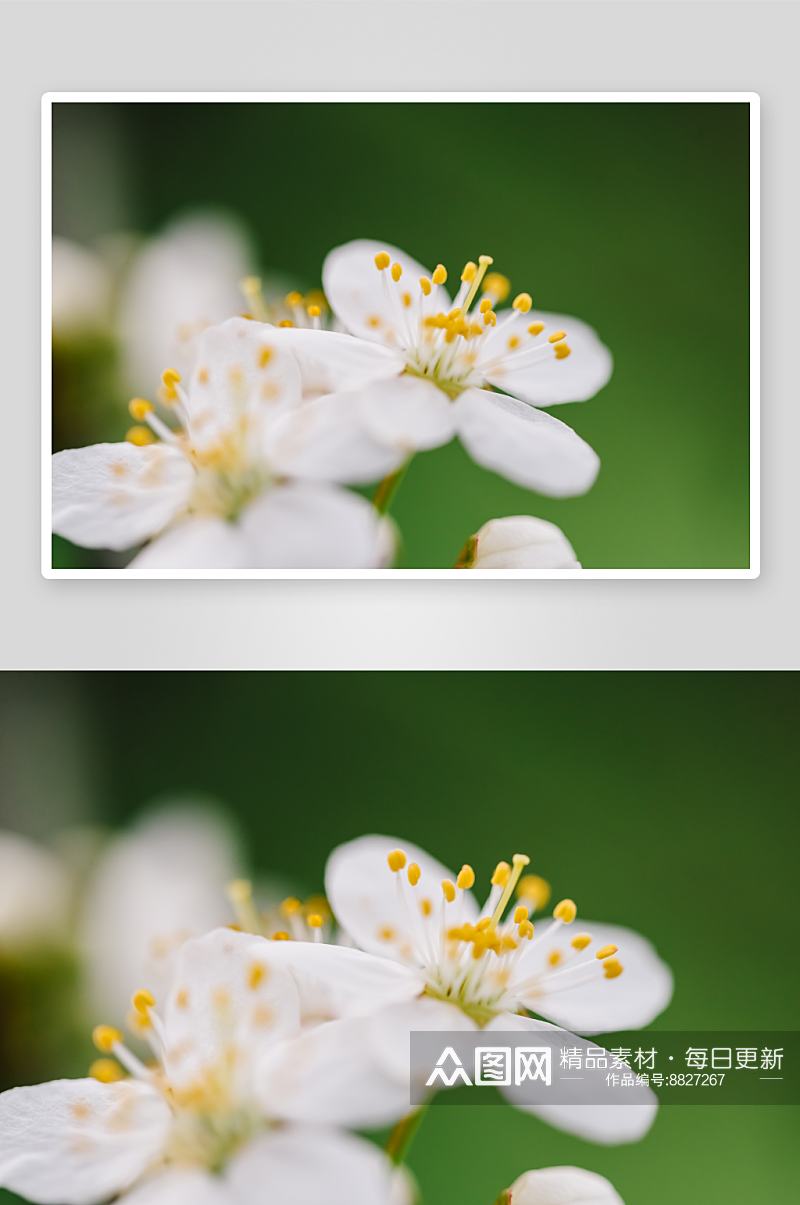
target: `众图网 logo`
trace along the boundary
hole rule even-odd
[[[538,1080],[548,1087],[551,1083],[552,1067],[552,1053],[550,1047],[517,1046],[513,1048],[477,1046],[474,1053],[474,1079],[470,1079],[465,1067],[452,1046],[448,1046],[442,1052],[430,1076],[426,1082],[426,1088],[438,1085],[451,1087],[458,1083],[474,1086],[518,1086]]]

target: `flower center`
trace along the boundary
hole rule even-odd
[[[385,342],[398,345],[406,353],[406,373],[430,380],[453,401],[468,388],[484,386],[488,376],[500,374],[509,367],[531,367],[546,360],[566,358],[570,353],[563,331],[555,332],[543,343],[535,343],[544,328],[543,322],[532,321],[522,333],[505,330],[516,316],[530,312],[532,300],[528,293],[521,293],[515,299],[509,312],[498,319],[493,307],[507,297],[510,285],[502,274],[486,271],[493,262],[491,256],[481,255],[477,264],[471,261],[466,264],[461,275],[461,283],[453,304],[446,312],[440,308],[440,287],[447,281],[447,271],[440,263],[430,279],[421,276],[417,286],[409,286],[403,279],[403,269],[399,263],[392,264],[387,252],[375,255],[375,265],[381,275],[392,325],[385,333]],[[367,318],[367,324],[380,327],[382,320],[376,315]],[[474,304],[482,285],[483,295],[479,303]]]

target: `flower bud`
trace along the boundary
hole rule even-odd
[[[492,519],[482,526],[475,536],[474,561],[462,567],[478,569],[580,569],[581,567],[569,542],[557,526],[542,519],[524,515]]]
[[[623,1205],[622,1200],[608,1180],[598,1174],[575,1167],[565,1166],[533,1170],[523,1173],[507,1191],[511,1205]]]

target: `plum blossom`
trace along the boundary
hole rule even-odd
[[[319,423],[360,432],[366,459],[368,442],[394,452],[398,466],[416,451],[441,446],[457,435],[475,461],[519,484],[553,496],[567,496],[587,491],[597,475],[600,461],[590,447],[566,425],[536,407],[587,399],[604,386],[611,372],[611,356],[591,329],[579,320],[556,314],[534,312],[529,294],[519,294],[510,309],[494,313],[495,300],[507,296],[507,281],[496,273],[485,276],[491,257],[467,264],[453,302],[444,288],[448,273],[441,264],[431,273],[395,247],[358,239],[329,253],[322,272],[325,293],[334,315],[355,338],[348,351],[355,366],[369,348],[375,367],[372,377],[359,387],[343,388],[315,404]]]
[[[532,516],[522,515],[489,520],[466,543],[456,563],[457,569],[581,569],[573,548],[562,531],[554,524]]]
[[[347,337],[331,333],[281,331],[247,319],[234,318],[201,334],[195,365],[186,389],[178,370],[165,371],[159,400],[173,412],[173,426],[165,422],[147,399],[133,399],[130,411],[140,425],[131,429],[126,442],[61,451],[53,457],[53,531],[87,547],[121,550],[152,541],[132,562],[133,569],[364,568],[381,566],[387,558],[386,534],[373,507],[362,498],[331,482],[353,480],[339,457],[318,449],[320,435],[304,416],[301,373],[293,353],[279,337],[285,334],[318,335],[336,341]]]
[[[287,1124],[278,1112],[266,1114],[259,1103],[257,1087],[265,1077],[264,1056],[300,1030],[299,997],[292,976],[269,957],[276,947],[248,934],[219,930],[183,945],[163,1017],[157,1013],[152,995],[145,990],[135,993],[133,1022],[150,1041],[155,1062],[145,1066],[123,1042],[121,1032],[104,1024],[95,1029],[95,1041],[104,1056],[93,1065],[90,1078],[15,1088],[0,1095],[0,1184],[43,1205],[92,1205],[120,1195],[135,1205],[285,1205],[286,1201],[315,1205],[323,1198],[333,1205],[404,1205],[409,1187],[375,1145],[325,1126]]]
[[[500,1196],[497,1205],[624,1205],[621,1198],[609,1181],[599,1174],[580,1168],[568,1166],[562,1166],[532,1170],[524,1173]]]
[[[4,952],[25,950],[35,946],[55,946],[67,942],[73,891],[71,877],[65,864],[51,851],[22,835],[9,831],[0,831],[0,949]]]

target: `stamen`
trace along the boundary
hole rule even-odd
[[[291,940],[290,936],[287,932],[283,931],[279,931],[272,935],[271,940],[276,941]]]
[[[534,932],[534,926],[530,920],[524,920],[519,925],[519,937],[529,940],[533,938]]]
[[[322,942],[322,932],[323,918],[320,914],[312,913],[307,916],[307,923],[314,931],[314,941],[318,943]]]
[[[88,1075],[102,1083],[108,1083],[119,1082],[125,1078],[125,1072],[118,1062],[113,1059],[107,1058],[101,1058],[94,1061],[89,1068]]]
[[[603,964],[606,979],[612,979],[617,977],[623,972],[624,968],[617,959],[613,958],[607,961]]]
[[[269,312],[264,301],[261,291],[261,279],[252,275],[243,279],[240,283],[240,287],[249,304],[251,313],[256,320],[263,322],[269,322]]]
[[[537,321],[530,324],[527,329],[529,334],[535,337],[544,329],[545,324],[541,322]]]
[[[101,1024],[94,1027],[92,1034],[93,1041],[98,1050],[104,1053],[111,1052],[114,1046],[122,1041],[123,1034],[117,1029],[111,1026]]]
[[[588,933],[582,933],[576,935],[571,942],[572,947],[577,950],[580,951],[586,948],[591,943],[592,939]]]
[[[552,344],[560,341],[566,338],[566,332],[562,330],[556,332],[548,337],[548,342]]]
[[[484,280],[483,287],[484,293],[490,294],[496,304],[502,303],[507,297],[510,291],[510,281],[503,275],[496,272],[488,273]]]
[[[125,437],[126,441],[131,443],[135,446],[142,447],[154,444],[156,442],[156,437],[149,428],[142,426],[134,426],[127,431]]]
[[[155,999],[151,993],[145,989],[140,989],[132,997],[132,1004],[137,1013],[146,1018],[148,1017],[148,1009],[155,1006]]]
[[[607,944],[597,951],[595,957],[599,960],[603,960],[618,952],[618,947],[613,944]]]
[[[564,899],[555,908],[553,914],[554,918],[561,921],[566,924],[572,923],[577,913],[575,902],[569,899]]]
[[[281,328],[293,328],[293,321],[284,319],[286,320],[282,320],[277,324]]]
[[[408,867],[407,874],[408,880],[411,885],[414,886],[418,883],[421,876],[421,871],[419,866],[415,863],[411,863]]]
[[[475,275],[468,277],[462,274],[462,280],[471,280],[471,287],[465,301],[462,312],[465,317],[473,299],[486,273],[487,268],[494,262],[491,256],[481,255],[479,258],[479,267]],[[465,268],[465,274],[468,268],[473,268],[476,266],[471,264]]]
[[[129,412],[133,418],[140,422],[144,421],[147,415],[155,410],[152,403],[142,398],[132,398],[128,405]]]
[[[382,271],[389,267],[391,260],[389,255],[385,251],[380,253],[376,254],[374,262],[378,270]]]
[[[455,886],[451,881],[446,879],[441,884],[444,896],[447,902],[451,903],[455,900],[456,892]]]
[[[285,296],[285,303],[288,309],[293,309],[302,305],[303,299],[302,294],[296,291],[293,291]]]
[[[532,299],[529,293],[522,293],[517,296],[512,304],[512,307],[522,313],[528,313],[532,307]]]
[[[513,919],[515,924],[519,925],[524,921],[528,919],[529,914],[528,909],[524,906],[520,905],[515,909]]]
[[[551,951],[547,957],[548,964],[553,967],[558,965],[561,961],[562,957],[560,950],[555,949]]]
[[[505,887],[507,883],[511,872],[511,868],[508,863],[500,862],[497,866],[490,882],[494,885]]]
[[[433,285],[441,285],[447,282],[447,272],[445,268],[442,264],[438,264],[432,275]]]
[[[419,279],[420,288],[425,296],[429,296],[432,290],[432,285],[430,280],[424,276]]]
[[[555,347],[555,359],[560,360],[566,358],[571,354],[571,349],[566,343],[560,342]]]
[[[406,864],[406,856],[404,852],[398,849],[389,853],[387,860],[390,868],[394,873],[404,868]]]
[[[468,261],[463,270],[461,276],[461,280],[465,282],[473,283],[476,277],[478,269],[476,264],[472,261]]]
[[[469,889],[474,885],[475,879],[475,875],[473,869],[469,865],[465,864],[459,873],[457,879],[457,887],[461,889]]]
[[[550,885],[544,879],[537,875],[530,874],[522,876],[517,887],[517,896],[528,904],[532,912],[536,912],[546,906],[551,894]]]
[[[527,855],[518,854],[514,854],[512,859],[513,869],[504,888],[503,894],[492,915],[492,926],[496,925],[502,915],[507,903],[510,898],[525,865],[529,864],[530,860]]]
[[[399,282],[402,275],[402,266],[397,262],[392,265],[391,270],[391,274],[392,278],[395,283]]]
[[[230,881],[226,888],[226,893],[233,906],[237,920],[243,931],[262,936],[262,930],[259,918],[252,900],[252,882],[241,879]]]
[[[318,318],[320,316],[321,310],[319,306],[315,305],[311,305],[307,307],[307,312],[310,317]]]
[[[483,314],[492,309],[492,299],[488,297],[484,296],[480,303],[479,307],[479,311]]]

